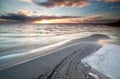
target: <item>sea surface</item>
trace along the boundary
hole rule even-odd
[[[93,34],[103,34],[107,35],[112,39],[111,43],[113,43],[120,44],[120,27],[111,26],[103,25],[91,25],[83,24],[85,25],[77,24],[22,24],[18,23],[20,24],[0,24],[0,63],[13,57],[18,57],[25,54],[22,53],[27,53],[35,49],[36,49],[53,44],[66,40],[80,38],[86,37]]]

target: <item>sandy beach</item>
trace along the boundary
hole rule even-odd
[[[83,38],[77,39],[64,41],[62,42],[45,47],[44,47],[40,49],[36,49],[26,54],[21,55],[20,54],[18,58],[13,57],[13,59],[8,60],[1,63],[0,64],[0,79],[110,79],[106,75],[92,68],[91,64],[89,64],[89,65],[83,62],[81,62],[82,60],[83,59],[88,56],[91,55],[96,52],[100,49],[108,42],[105,41],[110,39],[109,36],[100,34],[96,34]],[[8,58],[10,57],[9,55]],[[4,60],[4,57],[3,58]]]

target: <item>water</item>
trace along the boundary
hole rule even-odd
[[[79,38],[86,37],[93,34],[105,34],[109,36],[115,41],[112,42],[116,43],[120,43],[120,29],[119,27],[115,27],[103,25],[91,25],[69,24],[49,24],[51,25],[43,24],[44,25],[36,24],[1,24],[0,27],[0,58],[1,58],[0,62],[3,61],[2,59],[13,57],[15,57],[19,56],[19,54],[23,55],[23,53],[31,51],[35,49],[37,49],[46,46],[62,41],[66,40]]]

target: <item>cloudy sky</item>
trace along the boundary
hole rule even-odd
[[[120,0],[0,0],[0,22],[22,22],[39,23],[102,23],[111,22],[115,21],[120,20]]]

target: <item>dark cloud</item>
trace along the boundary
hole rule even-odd
[[[120,19],[103,19],[99,20],[90,21],[87,23],[109,23],[116,22],[120,21]]]
[[[109,18],[109,20],[106,16],[110,15],[107,13],[103,14],[101,14],[89,16],[84,19],[83,22],[92,23],[105,23],[116,22],[120,20],[120,18]]]
[[[22,21],[26,21],[30,18],[26,16],[21,14],[9,14],[7,15],[1,15],[0,18],[2,19],[11,20]]]
[[[48,2],[42,2],[34,1],[35,3],[41,6],[50,7],[83,7],[89,4],[88,0],[48,0]]]
[[[2,15],[1,14],[0,19],[9,20],[19,21],[24,22],[30,22],[40,20],[38,21],[42,20],[46,20],[57,19],[66,19],[70,18],[68,19],[73,18],[80,18],[82,16],[28,16],[21,14],[9,14],[7,15]]]

